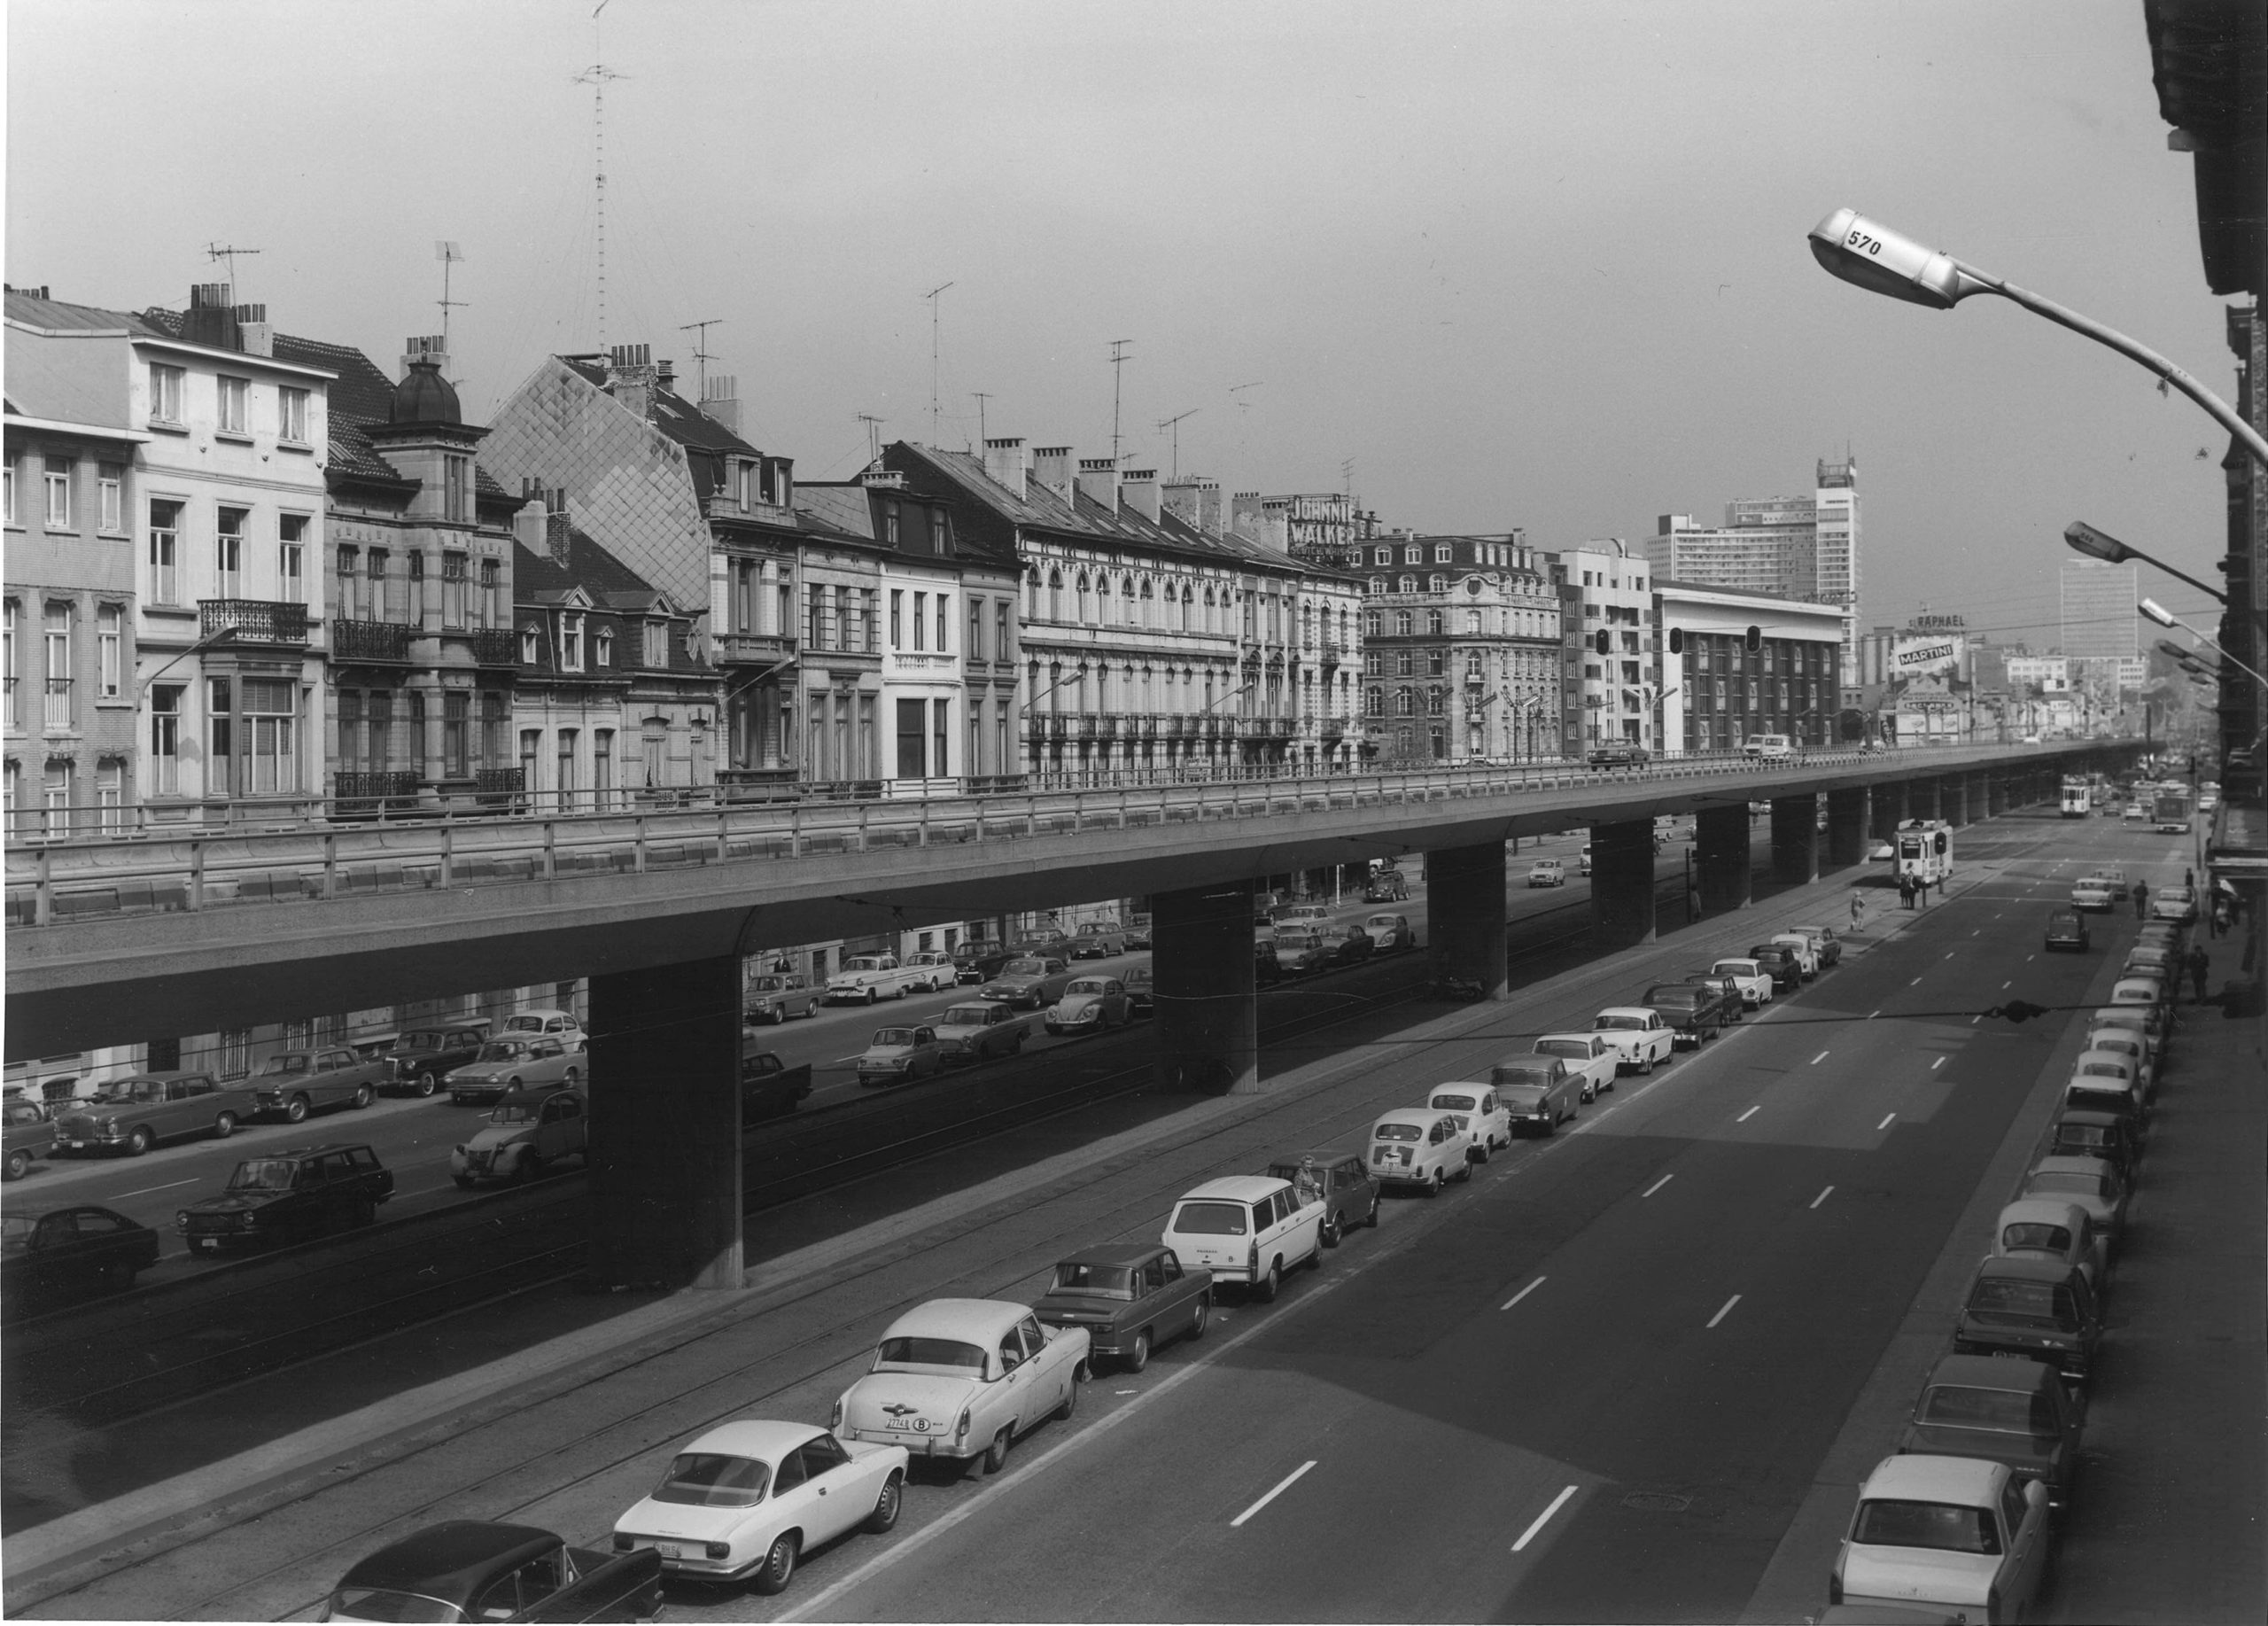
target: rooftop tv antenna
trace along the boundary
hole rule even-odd
[[[1341,471],[1345,494],[1351,499],[1353,476],[1355,464],[1355,458],[1350,455],[1342,461]]]
[[[1114,469],[1117,467],[1121,460],[1121,388],[1123,362],[1128,359],[1127,349],[1132,340],[1122,338],[1110,341],[1111,350],[1110,362],[1114,370],[1114,425],[1112,440]]]
[[[603,133],[603,97],[607,83],[625,77],[605,65],[602,58],[572,77],[571,82],[592,84],[594,97],[594,167],[596,198],[597,290],[597,315],[599,349],[607,349],[605,253],[606,187]],[[593,12],[594,52],[598,51],[599,19],[610,0],[601,0]]]
[[[885,421],[882,417],[866,413],[859,413],[853,416],[867,426],[870,450],[869,467],[879,458],[879,432],[881,424]]]
[[[457,240],[436,240],[436,259],[444,265],[444,284],[443,294],[438,303],[443,312],[442,351],[445,354],[449,352],[448,337],[451,309],[457,307],[469,307],[469,302],[456,301],[451,298],[451,268],[465,259]]]
[[[932,385],[930,408],[930,445],[937,445],[939,411],[938,391],[939,370],[939,302],[941,294],[955,284],[950,281],[931,290],[922,297],[932,306]]]
[[[986,437],[985,418],[985,402],[993,397],[988,393],[972,392],[974,398],[978,401],[980,415],[980,445]]]
[[[1178,480],[1178,437],[1177,424],[1189,416],[1193,416],[1202,408],[1192,408],[1168,419],[1158,422],[1156,428],[1161,432],[1172,432],[1172,478]]]
[[[721,324],[725,319],[709,319],[680,325],[680,331],[695,331],[696,335],[693,352],[697,364],[700,393],[696,400],[707,401],[706,377],[706,362],[714,357],[705,350],[705,331],[710,326]]]
[[[208,245],[206,251],[209,260],[227,262],[232,300],[239,298],[240,291],[237,287],[237,276],[235,261],[238,256],[252,256],[263,252],[256,248],[242,248],[230,245],[223,245],[214,242]]]

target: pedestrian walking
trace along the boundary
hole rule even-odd
[[[2226,898],[2218,895],[2213,899],[2210,916],[2210,935],[2218,937],[2227,933],[2231,925]]]
[[[1854,890],[1851,896],[1850,906],[1851,930],[1855,932],[1862,928],[1864,915],[1864,900],[1861,893]]]
[[[1914,882],[1910,874],[1901,874],[1899,879],[1899,898],[1902,908],[1911,910],[1914,906]]]
[[[2202,945],[2193,946],[2186,959],[2192,981],[2194,1002],[2202,1005],[2206,1001],[2210,974],[2210,956]]]
[[[2146,883],[2138,879],[2132,891],[2136,920],[2144,919],[2147,911],[2148,891]]]
[[[2183,884],[2185,889],[2194,891],[2194,869],[2185,867],[2185,873]]]

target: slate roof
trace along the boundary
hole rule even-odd
[[[811,531],[839,540],[845,538],[874,544],[872,503],[863,485],[816,484],[797,484],[794,489],[795,509],[799,519],[808,521]]]
[[[159,329],[133,313],[40,298],[11,289],[5,295],[5,317],[31,328],[57,332],[125,332],[133,336],[175,338],[178,332]]]
[[[596,603],[616,611],[643,612],[664,601],[665,596],[579,528],[570,525],[568,563],[563,566],[548,550],[540,552],[515,542],[513,587],[515,600],[524,603],[556,603],[579,587]]]
[[[650,424],[656,430],[691,452],[706,455],[689,455],[687,461],[694,480],[695,496],[704,501],[716,494],[720,484],[723,455],[728,453],[750,458],[761,458],[762,453],[673,390],[656,385],[651,391]],[[560,355],[556,359],[594,388],[603,392],[607,383],[607,363],[593,355]]]

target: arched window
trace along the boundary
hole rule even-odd
[[[1063,577],[1060,569],[1052,569],[1049,575],[1049,595],[1048,619],[1059,622],[1063,621]]]
[[[1365,712],[1371,716],[1382,716],[1384,712],[1384,689],[1379,687],[1371,687],[1365,690]]]
[[[1477,609],[1469,609],[1466,614],[1466,626],[1468,634],[1477,635],[1482,632],[1482,612]]]
[[[1448,580],[1446,576],[1437,573],[1428,577],[1428,591],[1434,594],[1446,593],[1449,589]]]
[[[1433,610],[1426,611],[1426,624],[1429,635],[1438,636],[1443,635],[1445,627],[1443,612],[1438,610]]]
[[[1435,547],[1434,562],[1440,564],[1449,564],[1452,562],[1453,554],[1451,546],[1448,544],[1440,544]]]
[[[1097,624],[1107,626],[1111,623],[1113,613],[1112,583],[1106,573],[1097,578],[1098,606]]]
[[[1075,612],[1077,625],[1091,625],[1091,579],[1083,571],[1076,577],[1075,597]]]
[[[1180,593],[1180,629],[1185,631],[1191,630],[1194,596],[1191,587],[1184,583]]]
[[[1035,564],[1027,572],[1025,578],[1025,599],[1024,614],[1027,619],[1039,619],[1041,580],[1038,569]]]
[[[1146,628],[1154,626],[1153,614],[1153,592],[1152,580],[1146,576],[1141,580],[1139,589],[1140,613],[1138,626]]]
[[[1395,612],[1395,634],[1400,636],[1410,636],[1414,634],[1415,620],[1413,612],[1406,610]]]
[[[1397,689],[1394,697],[1394,713],[1398,716],[1411,716],[1414,711],[1413,693],[1407,687]]]
[[[1375,595],[1386,594],[1386,583],[1384,578],[1373,577],[1369,580],[1369,592]]]
[[[1413,576],[1404,575],[1399,579],[1398,591],[1406,594],[1413,594],[1418,590],[1417,579]]]

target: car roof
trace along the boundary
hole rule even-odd
[[[1373,1128],[1391,1123],[1431,1126],[1445,1116],[1442,1110],[1426,1107],[1391,1109],[1379,1115],[1374,1122]]]
[[[996,1337],[1030,1313],[1029,1306],[1017,1303],[976,1299],[942,1298],[932,1300],[897,1318],[885,1329],[882,1337],[935,1337],[979,1342]]]
[[[1602,1007],[1595,1015],[1622,1015],[1643,1016],[1651,1014],[1650,1007],[1641,1005],[1617,1005]]]
[[[2069,1225],[2072,1215],[2085,1216],[2085,1210],[2063,1197],[2042,1195],[2018,1198],[2004,1205],[1999,1218],[2000,1226],[2020,1223],[2040,1223]]]
[[[2031,1258],[1988,1257],[1980,1264],[1976,1280],[2014,1280],[2057,1284],[2066,1281],[2078,1268],[2058,1261]]]
[[[2037,1393],[2062,1384],[2054,1368],[2046,1363],[2030,1360],[2010,1360],[1987,1356],[1956,1354],[1942,1357],[1926,1379],[1926,1385],[1954,1385],[1997,1390]]]
[[[2134,1066],[2131,1056],[2122,1052],[2091,1048],[2081,1053],[2074,1061],[2072,1078],[2074,1082],[2084,1076],[2100,1077],[2104,1075],[2081,1075],[2077,1069],[2086,1064],[2116,1068],[2119,1075],[2132,1078],[2134,1072]]]
[[[498,1101],[497,1106],[514,1105],[534,1105],[561,1098],[581,1100],[581,1093],[576,1089],[539,1089],[524,1088],[508,1091]]]
[[[2097,1127],[2119,1125],[2125,1121],[2117,1115],[2093,1109],[2067,1108],[2057,1114],[2054,1123],[2072,1123]]]
[[[775,1462],[781,1455],[824,1432],[820,1427],[807,1423],[749,1419],[733,1420],[706,1431],[681,1448],[683,1452],[702,1451]]]
[[[1105,1244],[1079,1249],[1061,1256],[1056,1264],[1120,1266],[1142,1263],[1166,1251],[1161,1244]]]
[[[1248,1202],[1269,1196],[1288,1183],[1278,1178],[1266,1176],[1227,1176],[1208,1181],[1184,1194],[1180,1201],[1220,1199]]]
[[[1578,1031],[1556,1031],[1539,1034],[1532,1043],[1539,1043],[1547,1039],[1569,1040],[1581,1041],[1593,1046],[1604,1041],[1596,1031],[1581,1030]]]
[[[1270,1168],[1287,1164],[1296,1164],[1304,1159],[1312,1157],[1318,1166],[1327,1166],[1331,1163],[1346,1161],[1361,1162],[1361,1153],[1340,1147],[1323,1148],[1312,1148],[1279,1155],[1270,1160]]]
[[[1497,1087],[1492,1084],[1473,1080],[1448,1080],[1440,1082],[1429,1086],[1429,1095],[1446,1090],[1463,1090],[1484,1093]]]
[[[533,1527],[456,1519],[429,1527],[386,1545],[353,1564],[338,1585],[414,1592],[459,1604],[484,1583],[561,1546],[559,1537]]]
[[[2115,1173],[2115,1169],[2108,1160],[2092,1155],[2060,1153],[2039,1159],[2029,1172],[2034,1174],[2047,1172],[2074,1173],[2094,1177]]]
[[[1876,1466],[1860,1488],[1860,1498],[1930,1501],[1989,1505],[1997,1493],[1998,1482],[2010,1471],[2000,1464],[1980,1459],[1907,1452],[1887,1458]]]

